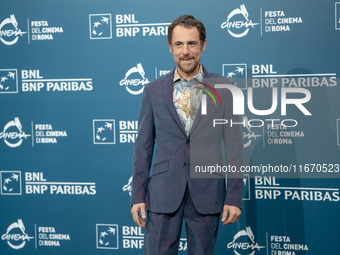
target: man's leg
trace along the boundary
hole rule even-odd
[[[214,253],[220,217],[220,213],[207,215],[198,213],[194,207],[191,198],[189,194],[185,202],[184,211],[184,217],[186,229],[188,248],[188,255],[213,255]]]
[[[168,214],[161,214],[150,212],[148,212],[147,221],[144,236],[144,255],[176,255],[178,252],[181,230],[183,218],[183,202],[180,207],[174,213]]]

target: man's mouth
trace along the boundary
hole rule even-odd
[[[180,59],[185,62],[188,62],[194,59],[191,58],[189,59]]]

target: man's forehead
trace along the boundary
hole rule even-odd
[[[181,25],[178,25],[174,28],[173,33],[173,41],[190,40],[199,40],[199,33],[197,27],[193,26],[189,27],[190,26],[186,27]]]

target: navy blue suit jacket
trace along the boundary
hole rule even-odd
[[[240,173],[228,173],[227,185],[223,173],[221,178],[212,178],[219,176],[211,174],[203,174],[198,178],[190,178],[190,169],[194,172],[197,166],[223,165],[223,153],[228,164],[232,165],[239,169],[243,162],[243,146],[240,125],[230,126],[230,119],[237,123],[238,117],[232,115],[232,97],[229,89],[216,89],[224,105],[215,105],[211,97],[207,95],[207,115],[202,115],[199,109],[188,137],[186,133],[173,103],[173,85],[174,69],[170,73],[146,85],[143,94],[139,119],[139,130],[134,149],[131,204],[146,203],[146,209],[156,213],[172,213],[180,206],[187,184],[189,189],[192,200],[197,211],[203,214],[221,213],[225,204],[242,207],[242,197],[243,179]],[[215,84],[233,84],[230,80],[204,68],[204,82],[214,87]],[[217,125],[213,128],[213,119],[229,119],[228,125]],[[225,147],[225,151],[221,148],[221,144]]]

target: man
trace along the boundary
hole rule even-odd
[[[190,178],[196,166],[209,165],[223,165],[221,143],[223,141],[227,163],[239,168],[243,162],[243,148],[240,125],[223,125],[213,128],[213,119],[232,119],[237,122],[237,117],[232,115],[232,100],[231,93],[226,89],[216,89],[225,106],[215,106],[210,96],[207,101],[208,114],[203,115],[200,110],[201,101],[205,94],[202,90],[204,86],[213,87],[215,83],[223,84],[232,82],[227,79],[206,69],[200,64],[201,54],[206,49],[206,37],[204,25],[189,14],[178,17],[168,28],[168,43],[170,51],[173,55],[176,67],[172,72],[146,85],[144,89],[139,120],[139,134],[135,144],[131,201],[132,205],[131,213],[135,222],[141,227],[146,227],[144,237],[144,254],[152,255],[177,254],[183,217],[185,221],[188,246],[188,254],[201,255],[214,254],[218,226],[221,211],[223,226],[235,222],[240,218],[242,200],[241,196],[243,184],[242,176],[228,173],[227,186],[224,178],[213,178],[218,176],[205,173],[197,178]],[[145,208],[148,212],[148,219],[146,224],[146,215]],[[153,165],[150,174],[152,159]]]

